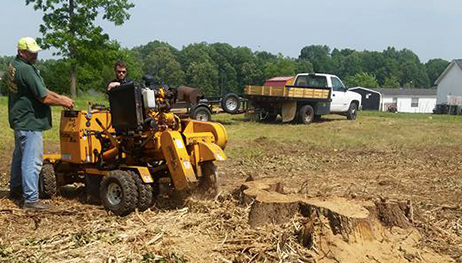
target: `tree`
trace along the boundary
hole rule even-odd
[[[184,79],[185,75],[182,69],[181,64],[177,61],[175,57],[169,48],[165,46],[160,46],[151,52],[146,58],[144,64],[144,71],[149,74],[152,74],[158,81],[163,82],[169,85],[178,86],[184,83]]]
[[[367,73],[363,72],[359,72],[361,73],[358,73],[353,76],[347,77],[345,80],[346,85],[350,87],[359,86],[369,88],[376,88],[379,86],[377,80],[374,75]]]
[[[315,72],[331,73],[333,69],[333,62],[331,58],[330,49],[327,45],[312,45],[311,46],[307,46],[302,49],[300,53],[299,59],[304,59],[309,60],[312,64]]]
[[[386,77],[383,86],[385,88],[399,88],[400,86],[399,80],[398,77],[394,76],[388,76],[390,77]]]
[[[130,16],[127,11],[135,5],[125,0],[119,0],[117,1],[107,0],[26,0],[26,5],[33,4],[35,10],[42,10],[44,14],[42,19],[44,23],[40,25],[40,31],[44,37],[38,39],[44,48],[54,47],[58,50],[54,55],[60,55],[69,60],[71,85],[70,92],[73,98],[77,96],[77,67],[79,63],[82,63],[89,57],[82,55],[84,50],[104,50],[108,43],[109,38],[107,34],[103,34],[103,29],[99,26],[93,25],[100,12],[102,15],[102,19],[110,21],[117,25],[123,24]]]
[[[189,66],[187,72],[187,76],[189,80],[190,85],[195,88],[198,88],[207,96],[219,95],[218,87],[218,71],[216,67],[211,62],[205,61],[207,62],[192,62]]]
[[[430,85],[434,85],[436,81],[449,64],[450,62],[447,61],[443,59],[430,59],[425,65],[427,74],[429,78],[430,84]]]

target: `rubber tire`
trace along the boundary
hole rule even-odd
[[[211,121],[212,117],[211,111],[206,107],[204,106],[200,106],[194,109],[191,117],[196,120],[203,121]]]
[[[151,207],[153,204],[153,190],[151,185],[149,184],[144,183],[139,175],[134,172],[130,172],[130,173],[133,177],[137,186],[138,194],[138,200],[137,207],[139,211],[144,211]]]
[[[223,110],[227,113],[232,114],[234,114],[238,112],[240,107],[240,101],[239,96],[233,93],[229,93],[225,95],[224,95],[221,101],[221,106]],[[229,105],[227,104],[232,104],[230,103],[234,102],[235,107],[233,108]]]
[[[207,161],[202,163],[201,162],[201,167],[202,175],[199,179],[199,188],[201,191],[208,192],[216,194],[218,189],[218,177],[217,168],[213,161]]]
[[[39,197],[45,199],[54,197],[57,193],[57,186],[55,173],[53,164],[51,163],[44,163],[40,172],[39,177]]]
[[[138,191],[136,183],[132,176],[127,172],[120,170],[114,170],[109,173],[109,175],[104,178],[101,183],[100,190],[100,198],[103,205],[105,209],[110,211],[117,215],[121,216],[125,216],[129,214],[134,211],[137,206],[138,202]],[[113,183],[118,185],[121,190],[121,201],[117,204],[111,204],[108,198],[108,187]]]
[[[350,120],[356,120],[357,116],[357,111],[358,107],[356,103],[352,102],[354,103],[351,103],[349,108],[346,114],[347,119]]]
[[[298,121],[303,124],[309,124],[313,122],[314,118],[314,110],[312,106],[310,105],[305,105],[301,107],[298,112]]]

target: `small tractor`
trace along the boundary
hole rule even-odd
[[[216,162],[226,160],[224,149],[227,143],[227,135],[224,126],[219,123],[181,119],[170,111],[170,106],[173,102],[174,94],[162,86],[136,85],[132,82],[118,86],[108,91],[110,109],[100,105],[89,105],[89,109],[80,111],[63,110],[61,114],[60,131],[60,153],[44,155],[44,162],[39,179],[39,192],[44,199],[53,197],[61,186],[76,183],[84,183],[87,195],[99,198],[105,209],[121,216],[128,215],[136,209],[143,211],[152,206],[161,186],[166,186],[175,191],[193,191],[197,189],[210,192],[215,189],[217,177]]]

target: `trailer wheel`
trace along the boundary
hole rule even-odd
[[[221,106],[223,110],[227,113],[232,114],[234,114],[238,112],[240,107],[240,101],[239,96],[233,93],[228,93],[222,98],[221,102]]]
[[[218,193],[218,185],[217,181],[218,177],[217,168],[215,164],[211,161],[208,161],[201,164],[201,166],[202,175],[199,179],[199,187],[202,191],[207,192],[214,194]]]
[[[51,163],[44,163],[42,167],[41,171],[39,175],[39,194],[40,198],[51,198],[56,195],[57,191],[57,186],[55,173],[53,164]]]
[[[137,187],[138,193],[138,200],[137,207],[140,211],[144,211],[151,207],[153,204],[153,190],[151,185],[143,182],[139,175],[134,172],[128,172],[134,177],[132,177],[135,181]]]
[[[203,106],[199,106],[193,110],[192,115],[191,117],[196,120],[203,121],[210,121],[212,117],[211,114],[211,112],[207,107]]]
[[[350,105],[350,106],[346,114],[348,120],[356,120],[357,116],[357,111],[358,107],[356,103],[354,102],[353,101]]]
[[[101,196],[100,197],[103,204],[104,208],[110,211],[119,216],[124,216],[129,214],[134,211],[137,205],[138,201],[138,193],[137,186],[135,181],[129,173],[121,170],[114,170],[109,173],[109,175],[104,178],[101,183],[100,192]]]
[[[301,107],[298,113],[298,118],[299,122],[305,124],[309,124],[313,121],[314,117],[314,110],[312,106],[310,105],[305,105]]]

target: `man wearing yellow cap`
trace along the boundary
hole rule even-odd
[[[73,100],[65,96],[59,95],[47,89],[39,72],[34,65],[37,60],[38,53],[41,49],[33,38],[29,37],[22,37],[18,43],[18,53],[16,57],[10,65],[7,75],[7,80],[9,91],[9,99],[8,103],[10,127],[14,130],[15,142],[15,148],[13,152],[10,175],[10,198],[17,200],[23,198],[24,203],[23,208],[28,209],[40,210],[49,208],[50,206],[39,201],[38,188],[39,176],[43,161],[43,140],[41,132],[51,128],[52,124],[50,105],[55,106],[63,106],[71,109],[74,105]]]

